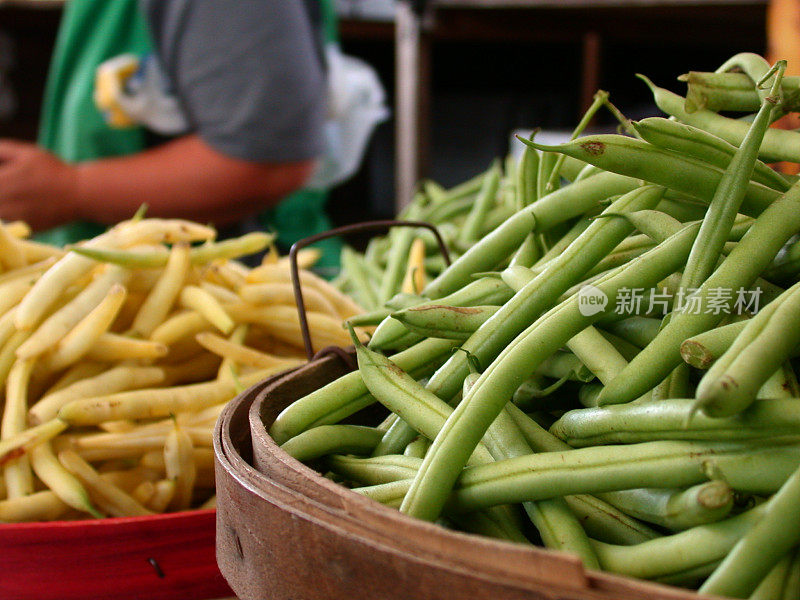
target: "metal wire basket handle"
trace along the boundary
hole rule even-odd
[[[369,231],[387,231],[393,227],[411,227],[428,229],[434,234],[445,262],[448,267],[451,263],[448,250],[437,228],[432,224],[420,221],[377,220],[348,225],[336,228],[301,239],[292,245],[289,254],[293,290],[303,339],[308,361],[330,354],[336,354],[349,365],[354,367],[352,357],[342,349],[336,346],[328,346],[315,355],[312,344],[299,275],[297,257],[298,251],[313,243],[336,236]]]

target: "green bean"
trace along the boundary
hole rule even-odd
[[[333,454],[326,457],[325,463],[327,468],[338,475],[346,479],[362,485],[378,485],[398,481],[412,477],[418,469],[422,459],[400,455],[384,455],[375,457],[363,458]]]
[[[719,181],[682,275],[681,289],[695,288],[705,281],[715,267],[732,228],[735,219],[746,193],[746,189],[757,158],[757,153],[774,112],[774,106],[778,101],[777,95],[786,65],[786,61],[778,61],[777,72],[770,95],[766,96],[756,117]]]
[[[462,197],[458,198],[449,199],[442,203],[433,205],[421,211],[420,219],[435,225],[440,226],[464,214],[468,213],[474,202],[474,197]]]
[[[403,227],[391,229],[388,236],[391,242],[385,270],[377,292],[376,306],[382,305],[390,298],[399,291],[405,274],[409,252],[416,232],[411,228]],[[411,206],[406,218],[413,219],[418,218],[418,210],[415,206]]]
[[[708,202],[712,199],[723,174],[722,170],[707,163],[653,146],[643,141],[613,134],[603,134],[582,137],[573,142],[554,146],[548,146],[529,141],[524,142],[543,151],[560,152],[591,163],[611,172],[637,178],[678,191]],[[757,216],[779,196],[780,192],[750,181],[747,187],[741,211],[751,216]]]
[[[449,492],[444,510],[447,514],[473,511],[493,506],[585,493],[591,494],[647,487],[664,487],[668,488],[692,486],[708,480],[706,472],[710,467],[735,490],[755,494],[771,494],[776,492],[797,469],[800,462],[800,449],[795,438],[794,444],[706,443],[661,441],[627,445],[616,448],[596,447],[529,455],[466,468],[461,472],[455,487]],[[406,498],[413,488],[413,479],[394,483],[391,493]],[[385,490],[377,490],[385,498],[396,499]],[[424,458],[416,477],[426,463]]]
[[[782,600],[791,600],[800,597],[800,550],[796,550],[795,554],[784,589],[784,594]]]
[[[660,382],[681,362],[680,347],[684,340],[712,328],[723,319],[724,313],[716,314],[705,312],[708,302],[709,290],[729,290],[732,294],[751,285],[784,244],[800,227],[800,186],[795,185],[761,215],[737,246],[707,280],[698,289],[697,296],[700,300],[701,311],[685,311],[674,313],[670,321],[617,378],[605,387],[599,398],[601,404],[624,403],[640,396],[653,388]],[[729,311],[734,302],[732,297],[725,305]]]
[[[683,360],[688,364],[699,369],[707,369],[721,356],[727,351],[744,328],[748,321],[741,320],[719,327],[704,332],[687,339],[681,344],[680,351]]]
[[[701,410],[712,417],[725,417],[741,412],[754,401],[758,391],[769,378],[788,358],[800,342],[800,283],[787,290],[783,296],[770,304],[749,321],[729,349],[706,373],[699,383],[696,396]]]
[[[629,363],[616,349],[595,327],[589,326],[567,341],[566,345],[599,380],[604,383],[613,379]]]
[[[516,171],[516,208],[520,210],[534,202],[537,198],[539,159],[539,155],[537,151],[529,147],[525,146]]]
[[[579,297],[575,296],[553,308],[538,319],[503,350],[496,360],[488,367],[471,393],[459,404],[433,443],[401,509],[411,515],[429,519],[436,518],[467,458],[492,422],[520,384],[529,377],[540,363],[588,325],[599,318],[599,314],[582,314],[578,307]],[[611,301],[622,287],[630,287],[633,281],[638,285],[651,285],[675,269],[685,258],[696,231],[696,227],[689,226],[618,273],[597,282],[596,289]],[[616,219],[610,224],[618,224]]]
[[[438,432],[453,409],[437,397],[424,389],[387,359],[361,345],[351,329],[364,382],[376,398],[417,431],[432,439]],[[525,507],[532,514],[535,523],[550,546],[577,552],[590,565],[596,565],[588,541],[577,523],[561,500],[554,500],[535,507]],[[487,434],[487,446],[493,448],[489,457],[478,447],[472,461],[479,463],[491,461],[493,457],[498,458],[529,453],[530,449],[516,429],[509,417],[504,423],[501,418]],[[381,483],[375,480],[366,483]],[[577,536],[578,530],[583,537]],[[465,387],[469,386],[465,379]]]
[[[424,437],[418,437],[407,445],[402,455],[422,459],[427,451],[430,442]]]
[[[660,203],[656,206],[656,210],[666,213],[684,223],[702,219],[706,211],[707,205],[694,197],[668,189]]]
[[[371,278],[367,271],[366,262],[362,256],[346,245],[342,248],[341,257],[342,268],[346,270],[350,278],[350,282],[354,286],[356,298],[365,309],[372,310],[379,306],[377,298],[377,291],[373,286],[371,282]]]
[[[734,505],[734,491],[723,481],[717,480],[696,485],[684,490],[645,489],[629,490],[600,494],[599,497],[619,508],[625,513],[640,520],[660,526],[672,531],[680,531],[701,525],[716,522],[728,517]]]
[[[788,552],[769,572],[750,596],[750,600],[779,600],[784,597],[784,591],[792,564],[792,560],[795,552]]]
[[[634,358],[641,351],[641,347],[637,346],[618,336],[603,330],[599,330],[600,334],[606,339],[623,358],[628,362]]]
[[[509,264],[510,267],[520,266],[523,267],[530,267],[541,258],[542,253],[535,234],[529,234],[522,243],[517,251],[513,255]]]
[[[749,529],[728,554],[723,561],[699,589],[701,593],[739,598],[747,598],[784,554],[800,542],[800,521],[797,517],[797,508],[800,503],[800,468],[798,468],[775,495],[767,502],[763,517]]]
[[[590,495],[574,495],[565,497],[566,504],[572,511],[592,538],[609,543],[624,545],[635,545],[659,537],[658,533],[639,521],[621,512],[602,500]]]
[[[633,316],[625,319],[604,325],[603,328],[637,346],[643,348],[652,341],[659,331],[661,323],[659,319],[648,318],[646,317]]]
[[[482,364],[487,364],[525,328],[545,310],[583,273],[599,260],[631,231],[632,227],[620,219],[605,219],[595,221],[533,280],[510,300],[463,344],[464,349],[478,357]],[[429,389],[442,398],[450,399],[458,392],[467,371],[466,358],[459,353],[452,356],[443,368],[437,371],[428,384]],[[616,212],[646,208],[657,202],[662,192],[658,188],[646,187],[625,195],[612,204],[608,209]],[[531,206],[542,204],[543,199]]]
[[[514,265],[508,267],[501,272],[501,278],[503,282],[516,292],[520,290],[536,277],[536,273],[529,268],[519,265]]]
[[[449,295],[435,301],[430,301],[416,304],[416,308],[421,308],[444,304],[452,306],[466,306],[504,304],[514,293],[505,283],[498,279],[483,277],[466,285]],[[421,339],[420,335],[412,333],[409,337],[409,331],[404,325],[395,319],[389,318],[380,324],[373,334],[369,346],[374,349],[388,349],[398,347],[411,341],[417,341]]]
[[[746,73],[724,72],[691,72],[678,76],[678,80],[686,82],[688,86],[686,102],[686,109],[689,113],[699,109],[705,109],[716,112],[723,111],[754,112],[758,110],[761,100],[752,79]],[[782,83],[782,91],[785,97],[786,110],[796,111],[798,107],[797,103],[800,98],[800,77],[786,76]]]
[[[580,219],[566,232],[562,238],[550,247],[534,265],[537,267],[544,265],[557,257],[565,251],[567,247],[575,241],[590,225],[592,220],[585,216]]]
[[[634,179],[610,173],[604,173],[553,192],[518,212],[490,234],[480,240],[440,275],[426,286],[422,294],[435,300],[456,290],[469,281],[473,273],[492,269],[514,252],[529,233],[545,231],[559,223],[565,222],[584,213],[597,205],[599,201],[612,195],[633,190],[639,183]]]
[[[501,308],[493,305],[463,307],[428,304],[420,307],[414,307],[393,313],[392,318],[400,322],[412,332],[428,337],[465,340],[481,325]]]
[[[708,110],[697,110],[691,113],[687,112],[684,107],[684,99],[680,96],[662,88],[657,87],[647,78],[642,75],[636,75],[649,86],[659,109],[683,122],[708,132],[727,141],[735,146],[740,146],[749,128],[749,124],[738,120],[725,117]],[[800,162],[800,144],[798,144],[798,133],[787,130],[781,130],[772,128],[765,134],[763,142],[759,151],[759,157],[766,162],[774,162],[783,161]]]
[[[775,106],[779,101],[778,94],[786,66],[786,61],[779,61],[774,68],[766,68],[766,76],[758,78],[757,83],[775,71],[774,83],[769,94],[762,99],[762,105],[739,148],[735,151],[720,180],[709,206],[681,277],[680,288],[682,292],[695,288],[705,281],[718,263],[745,195],[746,188],[756,164],[758,150],[775,111]],[[688,367],[680,363],[657,392],[658,397],[683,397],[688,390]],[[749,57],[739,56],[736,60],[742,59],[749,68],[761,74],[763,65],[759,64],[753,65]]]
[[[512,208],[506,205],[499,205],[494,207],[487,213],[485,217],[480,223],[480,228],[478,238],[487,235],[514,215],[516,211]],[[467,248],[471,247],[474,240],[468,243]],[[457,246],[457,241],[452,245]]]
[[[597,112],[608,100],[609,95],[607,91],[599,90],[594,94],[592,104],[588,107],[580,121],[571,134],[570,141],[576,139],[586,128],[594,117]],[[545,190],[550,191],[556,186],[564,160],[564,155],[560,155],[553,166],[545,185]]]
[[[495,161],[488,171],[483,180],[481,188],[468,214],[465,222],[460,229],[459,241],[463,243],[473,242],[480,238],[482,226],[491,208],[495,204],[501,177],[501,171],[499,162]]]
[[[627,219],[634,227],[644,235],[646,240],[660,242],[676,232],[682,226],[681,222],[670,215],[656,210],[643,210],[633,212],[617,214],[615,213],[608,213],[603,216],[610,217],[618,217]],[[633,236],[638,238],[641,236]]]
[[[691,399],[669,399],[654,403],[631,404],[573,410],[563,415],[551,428],[551,433],[574,447],[608,444],[634,443],[661,439],[668,440],[737,440],[760,439],[793,435],[800,429],[800,403],[795,399],[779,399],[757,400],[745,411],[736,417],[714,418],[699,414],[693,417],[688,428],[685,423],[695,401]]]
[[[381,456],[385,455],[398,454],[418,437],[417,431],[401,418],[397,417],[385,432],[381,440],[375,447],[372,453],[373,456]]]
[[[282,444],[281,448],[294,458],[300,461],[309,461],[329,454],[340,453],[348,453],[366,455],[371,453],[380,440],[383,434],[376,428],[352,425],[323,425],[305,431]]]
[[[662,148],[687,155],[707,162],[722,169],[727,168],[737,148],[733,145],[722,139],[695,127],[660,117],[650,117],[631,124],[645,141]],[[789,182],[778,173],[758,159],[755,163],[752,180],[782,192],[787,190],[790,186]]]
[[[530,545],[531,543],[519,529],[515,528],[511,528],[501,521],[484,512],[478,512],[468,515],[454,515],[449,518],[459,527],[466,532],[523,544]]]
[[[593,544],[597,552],[604,570],[633,577],[645,579],[654,579],[700,569],[700,573],[707,574],[720,559],[724,558],[741,537],[763,516],[765,511],[762,505],[734,517],[707,525],[703,525],[668,536],[663,537],[634,546],[618,546],[597,542]],[[708,571],[702,572],[703,566],[708,566]]]
[[[800,398],[800,386],[791,364],[788,360],[775,372],[759,390],[757,395],[757,399],[773,399]]]
[[[371,404],[375,401],[369,393],[358,372],[352,372],[304,396],[290,405],[279,414],[270,428],[270,436],[280,445],[310,427],[326,424],[333,424]],[[415,376],[422,377],[431,373],[452,350],[452,342],[445,340],[426,340],[407,350],[394,355],[392,359],[399,367]]]
[[[573,373],[569,373],[554,381],[536,372],[515,391],[511,401],[517,406],[524,410],[555,410],[573,406],[574,399],[563,395],[556,396],[552,395],[561,388],[569,379]]]

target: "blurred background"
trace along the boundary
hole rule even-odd
[[[658,113],[646,88],[633,74],[643,72],[661,86],[683,93],[676,69],[689,64],[696,70],[713,70],[734,53],[748,51],[764,54],[768,48],[767,0],[442,0],[422,13],[417,80],[419,84],[419,175],[429,177],[446,186],[460,182],[486,168],[492,158],[507,153],[511,134],[516,130],[538,128],[551,132],[570,131],[598,88],[605,89],[626,116],[634,118]],[[356,176],[331,191],[328,212],[337,225],[370,218],[387,218],[395,215],[396,0],[335,0],[343,52],[364,60],[375,68],[388,96],[393,115],[377,127]],[[63,3],[45,0],[0,1],[0,136],[35,140],[45,80]],[[601,113],[592,127],[614,129],[614,122],[608,113]]]

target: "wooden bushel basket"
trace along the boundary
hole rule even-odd
[[[681,589],[584,569],[576,557],[539,548],[513,544],[453,531],[409,517],[341,487],[285,454],[265,431],[280,411],[297,399],[346,373],[349,368],[337,356],[328,356],[268,380],[237,397],[222,414],[215,430],[217,493],[217,557],[221,572],[237,595],[244,600],[333,600],[355,598],[392,600],[699,600],[698,594]]]

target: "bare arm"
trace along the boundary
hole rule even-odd
[[[108,158],[70,166],[35,145],[11,141],[0,141],[0,220],[24,220],[37,230],[77,219],[113,224],[130,217],[142,203],[147,203],[149,216],[180,217],[222,225],[233,222],[274,204],[287,194],[300,187],[313,169],[313,161],[274,163],[255,163],[225,156],[212,148],[196,135],[187,135],[158,147],[131,156]]]

